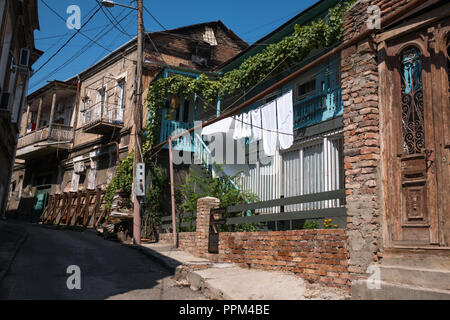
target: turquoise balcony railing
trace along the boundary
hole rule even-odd
[[[342,114],[343,110],[341,95],[341,91],[340,87],[335,89],[331,89],[305,98],[294,103],[294,129],[297,129],[312,125],[326,120],[331,119]]]
[[[193,127],[193,123],[179,122],[180,121],[167,120],[165,116],[167,111],[168,110],[163,110],[161,125],[161,130],[160,141],[162,142],[168,139],[168,137],[178,134],[182,132],[182,130],[187,130]],[[192,135],[186,135],[173,140],[173,149],[180,150],[192,152]],[[168,148],[167,144],[163,147]]]

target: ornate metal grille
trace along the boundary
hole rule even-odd
[[[401,75],[402,79],[401,84],[402,121],[403,135],[403,144],[405,153],[412,154],[421,153],[425,148],[424,113],[422,74],[422,56],[420,51],[415,47],[411,47],[403,50],[401,57]]]

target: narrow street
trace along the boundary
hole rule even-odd
[[[96,235],[94,231],[88,230],[84,231],[58,230],[34,224],[12,221],[8,222],[19,225],[27,230],[28,235],[18,252],[8,273],[0,283],[0,299],[150,299],[155,300],[178,299],[205,299],[201,293],[195,292],[185,287],[179,287],[170,279],[171,275],[168,271],[139,252],[113,241],[107,241]],[[66,273],[69,265],[76,265],[80,267],[81,273],[81,289],[75,289],[69,290],[66,283],[71,274]]]

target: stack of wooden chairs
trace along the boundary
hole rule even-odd
[[[81,226],[89,228],[97,228],[105,217],[107,217],[109,212],[105,207],[105,191],[99,188],[96,190],[90,190],[74,192],[66,192],[59,194],[50,195],[48,203],[39,219],[39,223],[44,224],[75,226]]]

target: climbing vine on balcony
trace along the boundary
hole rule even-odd
[[[147,164],[152,165],[148,152],[153,147],[159,143],[162,112],[169,94],[177,96],[181,95],[188,97],[197,94],[204,103],[203,106],[215,104],[218,97],[224,97],[245,91],[262,81],[275,69],[280,72],[302,61],[313,49],[329,47],[342,40],[343,34],[343,18],[345,13],[356,0],[351,0],[329,9],[326,19],[322,18],[303,26],[296,25],[293,34],[286,37],[277,43],[269,45],[259,53],[247,59],[237,68],[226,73],[216,79],[211,79],[202,74],[196,79],[179,75],[163,78],[153,81],[149,87],[147,98],[147,105],[149,116],[145,130],[146,134],[143,138],[143,153]],[[112,199],[116,190],[121,189],[131,192],[132,178],[133,171],[132,166],[133,157],[131,153],[122,161],[118,168],[115,176],[107,188],[106,195],[107,203],[111,204]]]
[[[329,47],[342,40],[343,34],[343,18],[345,13],[355,0],[344,3],[340,3],[334,7],[329,9],[326,19],[320,18],[308,25],[296,25],[293,34],[286,37],[277,43],[269,45],[259,53],[247,59],[237,68],[226,73],[217,79],[210,79],[202,73],[197,79],[176,75],[166,78],[161,78],[153,82],[149,87],[147,99],[149,112],[149,117],[146,129],[149,141],[147,145],[149,149],[159,142],[162,110],[165,106],[168,94],[190,96],[196,94],[201,97],[205,105],[214,105],[218,98],[244,91],[257,84],[264,79],[276,68],[278,72],[293,66],[306,57],[313,49]]]

